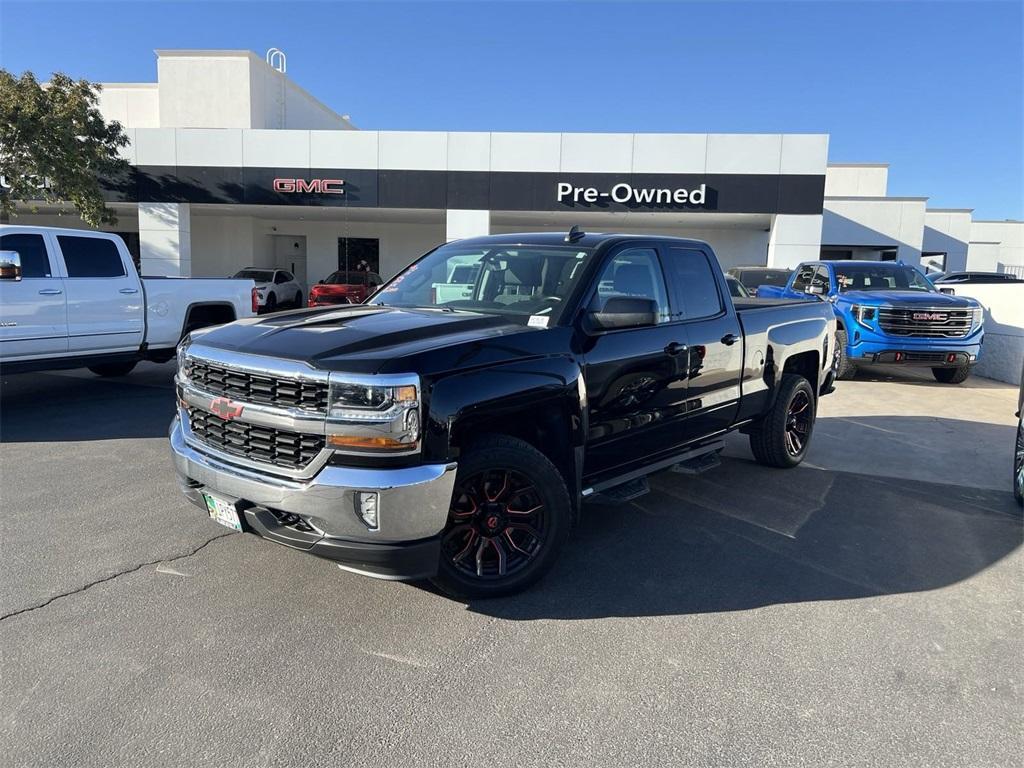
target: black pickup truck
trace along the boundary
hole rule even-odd
[[[819,396],[831,391],[835,361],[835,315],[827,302],[732,300],[717,259],[707,243],[667,237],[586,234],[574,230],[567,234],[511,234],[456,241],[429,252],[387,283],[362,305],[295,311],[195,332],[178,348],[177,409],[169,440],[184,494],[220,523],[332,560],[349,570],[385,579],[433,579],[445,592],[464,598],[514,593],[535,581],[551,566],[588,497],[626,500],[645,492],[648,475],[675,467],[696,471],[715,465],[726,432],[744,430],[758,462],[780,468],[795,467],[807,452]],[[473,281],[453,289],[453,275]]]

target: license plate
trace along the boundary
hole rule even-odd
[[[238,513],[233,502],[229,502],[209,494],[204,493],[203,497],[206,503],[207,509],[210,517],[217,522],[227,527],[240,532],[242,528]]]

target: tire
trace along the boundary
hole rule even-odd
[[[297,309],[303,308],[303,295],[301,291],[297,293],[294,302],[294,307]]]
[[[103,377],[117,377],[124,376],[131,372],[137,365],[137,361],[101,364],[89,367],[89,370],[98,376]]]
[[[836,343],[838,348],[839,358],[837,366],[836,377],[837,380],[849,380],[854,378],[857,372],[857,366],[851,362],[846,353],[847,335],[845,331],[841,330],[837,330],[836,335]]]
[[[970,365],[962,365],[954,368],[932,368],[932,372],[934,377],[938,382],[946,384],[958,384],[962,383],[968,379],[970,375]]]
[[[791,468],[800,464],[805,457],[812,433],[815,419],[816,403],[812,387],[805,377],[794,374],[784,374],[772,407],[759,424],[749,435],[751,449],[757,462],[763,465],[780,468]]]
[[[448,595],[463,599],[500,597],[521,591],[539,580],[553,564],[569,533],[572,510],[568,490],[560,473],[547,457],[525,441],[510,436],[492,435],[481,439],[465,450],[459,465],[447,524],[443,533],[439,569],[433,583]]]
[[[264,307],[264,312],[269,314],[275,312],[277,309],[277,302],[276,297],[272,292],[266,300]]]
[[[1019,420],[1016,438],[1013,468],[1013,486],[1015,499],[1019,505],[1024,506],[1024,415]]]

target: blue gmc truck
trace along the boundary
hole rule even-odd
[[[802,263],[793,273],[785,287],[759,286],[758,298],[819,299],[832,303],[837,319],[838,379],[851,379],[859,367],[874,364],[891,364],[930,367],[936,380],[943,383],[958,384],[966,380],[979,357],[983,340],[983,310],[976,300],[941,293],[919,270],[900,262],[864,261],[819,261]]]

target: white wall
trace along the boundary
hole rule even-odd
[[[919,263],[923,240],[926,202],[924,198],[895,198],[875,199],[825,198],[821,242],[823,247],[834,246],[889,247],[897,249],[897,258],[915,265]]]
[[[246,266],[271,267],[275,265],[274,236],[298,236],[306,238],[306,258],[307,282],[313,284],[338,268],[338,237],[375,238],[380,240],[381,275],[387,279],[427,251],[445,242],[445,223],[441,216],[433,223],[352,222],[328,221],[318,222],[210,215],[197,215],[192,217],[193,276],[227,276]]]
[[[742,228],[686,227],[664,227],[636,226],[628,222],[615,229],[632,234],[645,234],[691,238],[705,241],[711,244],[724,270],[734,266],[765,265],[767,257],[769,234],[762,229]],[[490,231],[495,234],[504,234],[526,231],[567,232],[571,223],[523,226],[496,224],[492,222]]]
[[[970,242],[967,261],[970,270],[1005,272],[1007,267],[1024,267],[1024,221],[973,221],[970,230]]]
[[[106,121],[117,121],[125,128],[148,127],[158,127],[160,123],[159,108],[159,94],[156,84],[138,84],[132,83],[124,84],[112,83],[102,85],[98,100],[98,108]]]
[[[270,266],[270,264],[257,262],[254,250],[254,219],[250,217],[193,215],[191,225],[192,251],[192,275],[199,277],[226,277],[247,266]]]
[[[826,167],[825,195],[843,197],[884,197],[887,193],[887,183],[888,165],[857,165],[831,164]]]
[[[1022,366],[1024,362],[1024,284],[997,285],[987,284],[957,284],[955,288],[957,296],[965,296],[977,299],[985,309],[985,336],[981,355],[975,370],[976,375],[1020,385]]]
[[[971,211],[926,211],[922,250],[928,252],[946,252],[945,271],[956,271],[966,269],[971,227]]]
[[[204,128],[251,128],[249,60],[248,55],[220,56],[199,53],[192,55],[158,52],[159,113],[161,127]]]
[[[767,265],[778,267],[793,268],[803,262],[819,259],[820,255],[823,215],[777,215],[773,217],[767,255]]]

